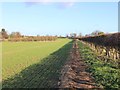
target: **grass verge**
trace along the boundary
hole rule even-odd
[[[119,74],[120,74],[119,68],[116,68],[114,64],[108,62],[104,62],[104,61],[99,59],[95,53],[87,46],[83,44],[83,43],[79,41],[78,46],[79,44],[79,49],[82,56],[82,57],[89,66],[90,68],[88,70],[92,75],[95,79],[96,83],[100,86],[106,89],[113,89],[117,88],[116,89],[120,88],[119,86],[120,82],[120,78]]]

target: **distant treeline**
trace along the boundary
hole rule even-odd
[[[25,37],[15,38],[9,38],[8,41],[16,41],[14,42],[21,41],[54,41],[58,38],[55,36],[23,36]]]
[[[21,35],[21,33],[19,32],[13,32],[10,34],[7,33],[5,29],[2,29],[0,33],[0,41],[11,41],[15,42],[22,41],[55,41],[57,38],[57,36],[47,36],[49,35],[45,36],[38,36],[40,35],[34,36],[29,36]]]

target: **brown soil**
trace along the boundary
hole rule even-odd
[[[79,52],[77,41],[75,41],[73,45],[73,47],[70,53],[70,57],[67,59],[69,59],[67,63],[66,63],[61,72],[61,74],[62,74],[60,78],[60,82],[57,84],[59,84],[59,88],[75,88],[73,89],[80,88],[88,89],[91,88],[96,88],[96,86],[93,78],[90,74],[90,73],[85,70],[88,68],[88,67],[84,61],[83,59],[82,61],[82,59]]]

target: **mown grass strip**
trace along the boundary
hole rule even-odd
[[[112,89],[110,88],[115,89],[116,87],[116,89],[120,88],[119,86],[120,82],[120,78],[119,74],[120,74],[119,68],[114,68],[115,65],[111,64],[113,63],[104,62],[104,61],[99,59],[95,53],[87,46],[81,42],[79,40],[79,49],[82,56],[82,57],[89,66],[90,68],[88,70],[92,75],[95,79],[97,84],[100,86],[101,86],[106,89]]]

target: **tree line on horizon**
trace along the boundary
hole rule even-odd
[[[60,35],[60,36],[55,35],[57,36],[47,36],[49,35],[43,36],[38,35],[34,36],[31,36],[23,35],[19,32],[13,32],[9,34],[7,32],[4,28],[2,28],[0,34],[0,38],[3,42],[4,40],[13,41],[54,41],[58,38],[78,38],[89,37],[87,38],[92,37],[96,37],[97,36],[106,35],[110,33],[106,33],[102,32],[104,31],[96,30],[89,34],[87,34],[83,36],[82,33],[76,34],[78,33],[72,33],[68,34],[64,37]]]
[[[38,36],[40,35],[34,36],[29,36],[21,35],[21,33],[19,32],[13,32],[10,34],[8,34],[6,30],[3,28],[2,30],[1,28],[0,37],[1,40],[0,41],[7,41],[5,40],[10,41],[16,42],[19,41],[55,41],[57,38],[57,36],[47,36],[49,35],[43,36]]]

